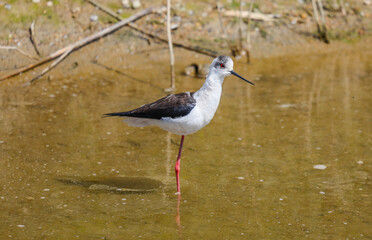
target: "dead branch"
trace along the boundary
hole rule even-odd
[[[250,18],[253,8],[254,0],[250,0],[249,13],[247,20],[247,31],[246,48],[246,55],[247,63],[250,63],[250,58],[251,42],[251,38],[250,29],[251,23]]]
[[[30,70],[34,68],[52,60],[64,54],[69,51],[71,52],[76,50],[89,44],[118,30],[122,27],[133,21],[135,21],[142,17],[151,13],[154,11],[154,8],[148,8],[142,11],[141,11],[136,14],[105,29],[92,35],[74,43],[67,46],[51,54],[45,58],[38,62],[25,67],[13,73],[6,76],[0,77],[0,82],[19,74]]]
[[[173,41],[172,44],[173,46],[181,48],[198,53],[209,56],[214,58],[218,56],[215,52],[206,49],[202,49],[198,47],[190,46],[186,45],[176,42]],[[160,36],[154,34],[138,27],[136,24],[132,23],[128,23],[127,25],[134,30],[154,39],[158,40],[165,43],[168,43],[168,40]],[[123,20],[121,17],[109,9],[99,4],[92,0],[88,0],[89,4],[90,3],[99,9],[120,21]]]
[[[181,48],[198,53],[209,56],[214,58],[218,56],[218,54],[209,50],[204,49],[197,47],[185,45],[177,42],[173,42],[173,46]],[[161,37],[151,33],[145,30],[139,28],[134,24],[133,23],[129,26],[133,29],[150,37],[158,40],[165,43],[168,43],[167,39]]]
[[[323,8],[322,0],[318,0],[318,6],[320,11],[320,15],[323,31],[323,36],[324,42],[328,44],[329,42],[330,44],[330,41],[328,35],[327,29],[325,21],[325,16]]]
[[[29,29],[30,39],[31,42],[33,46],[35,51],[40,58],[41,55],[37,47],[36,42],[34,37],[35,33],[34,35],[34,30],[35,20],[34,20],[31,25]]]
[[[312,0],[312,5],[314,14],[312,15],[314,15],[314,19],[317,25],[317,27],[320,23],[319,22],[319,15],[316,3],[316,0]]]
[[[167,23],[166,25],[167,31],[168,45],[170,57],[170,69],[171,85],[170,89],[166,89],[169,91],[171,91],[175,89],[175,81],[174,62],[174,57],[172,40],[171,29],[171,0],[167,0]]]
[[[29,83],[31,83],[38,79],[47,73],[55,67],[70,54],[73,50],[73,48],[72,48],[68,50],[63,54],[48,67],[43,70],[40,74],[30,80]]]
[[[227,36],[227,32],[223,22],[223,19],[221,14],[222,10],[222,8],[221,4],[219,0],[216,0],[217,10],[219,21],[221,28],[222,33],[222,37],[226,42],[228,46],[228,47],[232,52],[233,47],[228,37]]]
[[[243,23],[242,16],[242,0],[240,0],[239,3],[239,23],[238,36],[239,44],[238,48],[239,46],[239,51],[242,51],[243,47],[242,38],[242,27]]]
[[[320,40],[323,41],[328,44],[329,43],[330,43],[327,32],[327,29],[325,25],[324,13],[322,4],[321,0],[312,0],[312,4],[314,13],[313,17],[316,24]],[[320,14],[318,11],[319,8]]]
[[[275,18],[278,18],[278,16],[271,14],[255,13],[251,13],[248,11],[241,11],[241,13],[240,12],[239,10],[226,10],[228,11],[224,11],[223,13],[225,17],[239,17],[241,15],[242,18],[248,18],[248,16],[251,20],[262,21],[275,21]]]
[[[120,21],[122,20],[122,18],[110,9],[105,7],[104,6],[99,4],[92,0],[88,0],[88,2],[100,10],[101,10],[114,18]]]
[[[29,54],[26,52],[17,47],[13,46],[0,46],[0,49],[2,49],[15,50],[28,57],[36,60],[39,60],[39,58],[35,57],[30,54]]]

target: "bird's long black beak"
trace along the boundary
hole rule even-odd
[[[236,76],[249,83],[253,85],[255,85],[255,84],[247,80],[235,72],[236,71],[231,70],[230,72],[231,74]]]

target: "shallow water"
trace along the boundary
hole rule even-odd
[[[167,61],[154,60],[151,54],[167,54],[166,50],[140,56],[147,62],[138,69],[139,59],[102,58],[85,73],[73,72],[66,77],[55,77],[48,81],[44,79],[29,87],[19,87],[22,77],[13,84],[0,84],[0,149],[1,153],[0,170],[0,239],[29,239],[314,239],[372,239],[372,200],[371,196],[372,128],[372,50],[361,44],[345,47],[332,53],[258,60],[249,65],[240,62],[235,65],[236,72],[255,82],[255,87],[233,77],[226,78],[221,103],[213,121],[200,132],[186,137],[181,164],[181,200],[176,194],[174,168],[180,137],[155,128],[131,128],[116,118],[100,118],[103,113],[130,109],[159,98],[165,94],[162,89],[168,87],[168,70]],[[178,89],[195,91],[202,85],[203,80],[178,75]],[[177,60],[179,71],[188,64],[193,55],[180,52]],[[200,63],[208,63],[210,58],[199,58]]]

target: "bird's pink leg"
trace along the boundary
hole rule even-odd
[[[182,135],[180,144],[179,151],[175,167],[176,176],[177,186],[177,193],[180,194],[180,182],[179,177],[180,167],[180,163],[181,155],[184,139],[184,135]]]

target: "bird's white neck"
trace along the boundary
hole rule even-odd
[[[214,72],[210,72],[207,77],[206,80],[203,85],[197,92],[197,93],[202,94],[214,94],[221,95],[222,88],[222,84],[224,80],[224,77],[221,76],[213,73]]]
[[[220,99],[222,91],[222,89],[223,77],[212,73],[210,73],[207,77],[207,78],[203,85],[194,95],[194,97],[199,105],[205,105],[206,109],[210,109],[213,113],[212,116],[217,109]]]

